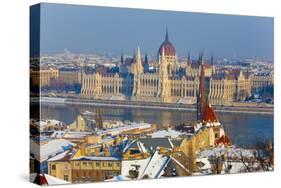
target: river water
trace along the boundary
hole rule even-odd
[[[123,121],[128,120],[137,122],[142,121],[149,123],[154,123],[160,125],[171,124],[176,125],[188,121],[196,120],[196,115],[195,111],[182,111],[178,110],[156,109],[146,109],[122,107],[87,106],[84,105],[56,104],[47,103],[49,104],[41,104],[41,116],[45,119],[56,119],[62,121],[67,124],[71,123],[75,120],[76,116],[86,111],[95,112],[97,108],[100,110],[103,119],[108,120],[121,120]],[[264,141],[273,138],[273,115],[267,114],[234,113],[228,112],[216,112],[217,116],[230,138],[232,143],[238,146],[245,147],[253,146],[258,141]]]

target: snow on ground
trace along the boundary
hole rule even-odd
[[[223,154],[225,154],[230,157],[240,157],[242,152],[242,156],[246,158],[254,157],[254,150],[250,149],[238,148],[231,148],[219,147],[215,147],[213,148],[206,149],[204,150],[199,152],[198,157],[199,158],[201,158],[215,156]]]
[[[111,179],[107,179],[104,181],[118,181],[131,180],[130,178],[125,177],[121,175],[117,175],[119,176],[115,176]]]
[[[70,184],[70,182],[65,181],[52,176],[47,174],[44,174],[45,177],[48,183],[48,185],[57,185]]]
[[[250,164],[251,163],[246,163],[244,164],[245,163],[240,162],[232,162],[230,163],[231,167],[228,173],[234,174],[235,173],[248,172],[247,167],[244,165],[246,164],[250,169],[258,169],[258,168],[260,165],[261,164],[257,162]],[[226,170],[225,170],[227,165],[225,163],[222,170],[222,174],[226,174]],[[256,172],[261,170],[255,170]]]
[[[199,164],[203,166],[200,166],[200,171],[202,172],[199,174],[197,175],[205,174],[210,174],[211,172],[211,165],[209,160],[206,156],[205,158],[196,159],[196,163],[201,163]],[[194,174],[196,175],[198,174]]]
[[[242,155],[244,159],[249,159],[254,157],[254,150],[250,149],[239,148],[235,148],[215,147],[216,148],[211,148],[204,150],[199,153],[198,154],[196,161],[198,163],[200,163],[200,173],[194,174],[193,175],[211,174],[211,166],[212,166],[209,160],[210,157],[215,156],[220,156],[224,154],[225,156],[229,157],[229,159],[223,162],[223,165],[221,173],[223,174],[228,173],[234,173],[247,172],[247,168],[246,166],[250,167],[251,169],[255,169],[260,165],[256,162],[245,162],[245,164],[240,160]],[[228,168],[229,166],[229,170],[227,170]]]
[[[30,182],[34,182],[36,178],[37,174],[38,173],[31,173],[29,177]]]

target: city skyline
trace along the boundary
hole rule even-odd
[[[273,50],[273,22],[272,18],[163,11],[54,4],[42,4],[32,5],[30,15],[30,119],[29,123],[30,141],[30,181],[42,185],[67,184],[107,181],[117,181],[224,174],[235,174],[240,173],[274,171],[274,77]]]
[[[122,51],[126,54],[131,55],[139,44],[143,54],[146,53],[151,56],[156,57],[158,48],[164,37],[166,27],[168,27],[169,35],[171,42],[175,45],[178,57],[186,57],[190,50],[192,58],[197,58],[199,51],[203,50],[208,57],[213,53],[215,57],[261,58],[268,59],[273,59],[273,18],[266,17],[238,16],[181,12],[132,9],[88,6],[80,6],[53,4],[43,4],[41,8],[41,45],[41,54],[51,54],[63,52],[66,49],[74,53],[91,53],[106,54],[116,56],[120,55]]]

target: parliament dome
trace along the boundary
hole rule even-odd
[[[173,45],[169,40],[168,33],[168,31],[166,31],[166,34],[164,42],[163,41],[158,51],[158,56],[161,55],[162,55],[162,52],[164,48],[165,57],[166,56],[174,56],[176,55],[176,51]]]

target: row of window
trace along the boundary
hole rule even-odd
[[[82,167],[89,167],[93,165],[95,165],[97,167],[112,167],[114,163],[114,162],[104,162],[94,161],[96,162],[92,161],[85,161],[81,162],[74,162],[74,165],[77,167],[79,167],[82,163]],[[119,162],[115,162],[115,164],[117,167],[120,167],[120,163]]]

